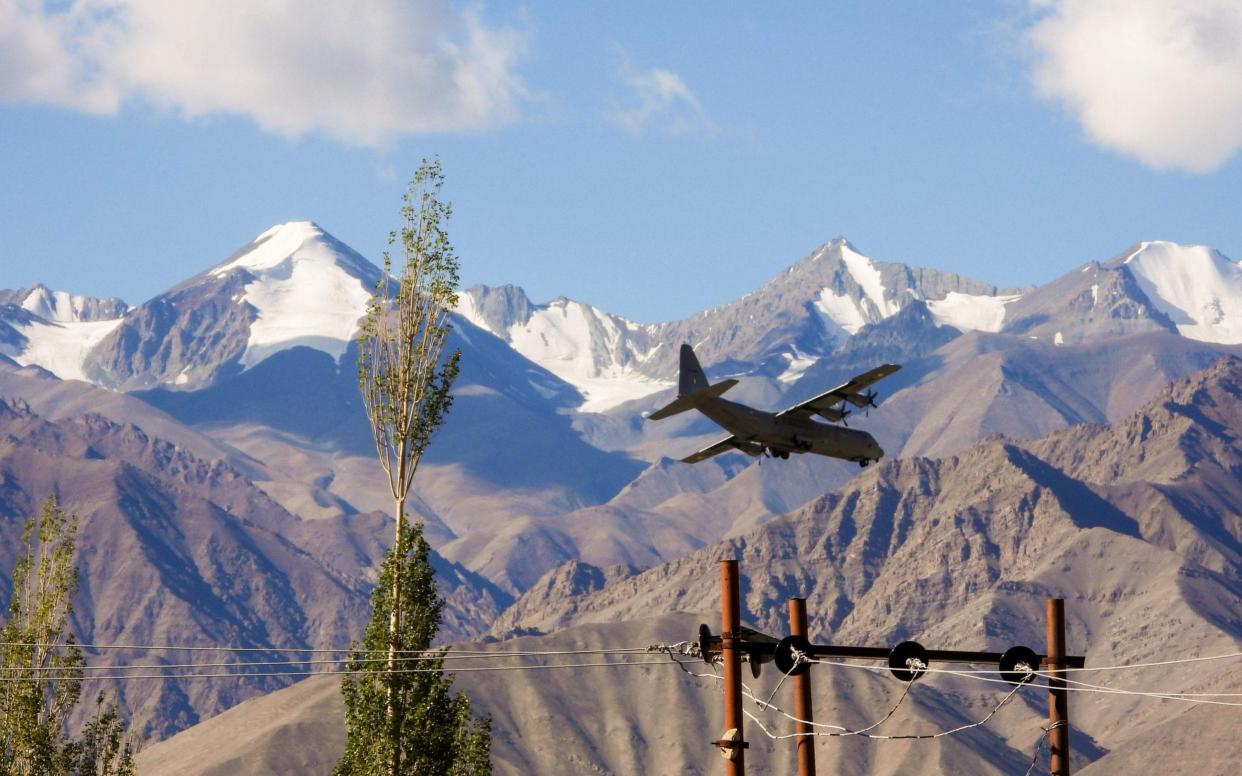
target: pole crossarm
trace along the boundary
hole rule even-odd
[[[894,649],[886,647],[847,646],[823,644],[810,644],[806,656],[813,659],[831,658],[888,661]],[[780,642],[772,637],[750,631],[739,635],[734,640],[735,649],[762,662],[767,662],[775,656]],[[948,663],[998,664],[1005,653],[985,651],[941,650],[926,650],[927,660]],[[699,637],[701,652],[706,662],[712,662],[715,655],[721,654],[721,638],[711,634],[707,625],[701,625]],[[1058,668],[1085,668],[1085,655],[1068,655],[1058,660]],[[1031,668],[1052,667],[1046,654],[1035,653],[1040,665]]]

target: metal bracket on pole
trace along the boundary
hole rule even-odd
[[[741,740],[741,734],[736,728],[732,728],[726,731],[722,739],[711,742],[714,745],[720,748],[722,757],[727,760],[732,761],[737,759],[741,750],[749,748],[750,744]]]

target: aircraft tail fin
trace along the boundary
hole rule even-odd
[[[690,396],[708,387],[708,383],[704,372],[690,344],[682,344],[680,352],[679,397]]]
[[[690,345],[682,344],[680,354],[679,397],[672,402],[648,416],[648,420],[660,420],[697,407],[702,400],[719,397],[739,382],[734,379],[728,379],[715,384],[708,383],[704,372]]]

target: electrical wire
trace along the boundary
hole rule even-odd
[[[285,671],[244,673],[228,672],[173,674],[152,674],[88,675],[80,676],[65,674],[55,676],[41,675],[38,679],[49,680],[84,680],[176,679],[249,678],[264,677],[325,676],[433,673],[449,672],[454,673],[500,671],[542,670],[568,668],[610,667],[652,665],[666,665],[666,660],[640,660],[636,661],[613,661],[586,663],[504,666],[471,666],[458,668],[450,667],[441,669],[429,668],[407,669],[375,669],[316,671]],[[34,682],[34,677],[0,677],[0,682]]]
[[[1060,720],[1047,726],[1041,726],[1042,733],[1035,743],[1034,750],[1030,764],[1024,774],[1024,776],[1031,776],[1037,766],[1042,745],[1045,740],[1050,740],[1051,731],[1059,727],[1069,726],[1064,720]]]
[[[387,650],[361,650],[348,648],[195,646],[168,644],[109,644],[95,643],[69,644],[38,642],[0,642],[0,647],[76,647],[88,650],[134,650],[230,653],[294,653],[312,655],[345,655],[339,658],[323,659],[120,665],[87,665],[80,668],[87,672],[156,670],[160,671],[211,668],[261,668],[289,666],[336,665],[351,662],[376,663],[388,661]],[[394,662],[485,660],[593,655],[635,656],[653,652],[698,657],[698,642],[683,641],[670,644],[604,649],[550,650],[396,650]],[[1129,690],[1079,681],[1045,671],[1034,671],[1035,675],[1048,679],[1057,678],[1066,683],[1065,691],[1124,695],[1220,706],[1242,707],[1242,703],[1213,699],[1242,697],[1242,693],[1226,693]],[[144,675],[121,673],[116,675],[86,674],[83,678],[102,679],[149,678],[179,679],[236,677],[301,676],[342,672],[338,671],[263,671],[198,674],[193,673]],[[1089,670],[1099,671],[1137,669],[1238,658],[1242,652],[1133,664],[1059,669],[1058,673]],[[1009,683],[1002,679],[987,676],[995,671],[923,667],[923,672],[943,674],[996,683]],[[884,673],[887,668],[869,664],[816,660],[819,664]],[[779,683],[766,700],[748,695],[761,710],[775,710],[790,718],[796,719],[770,702],[780,687]],[[56,679],[57,667],[32,667],[5,671],[39,672]],[[589,664],[564,664],[565,667],[611,665],[619,663],[593,663]],[[456,669],[446,666],[435,670],[458,671],[487,669],[481,667]],[[0,681],[30,681],[21,677],[0,676]],[[656,664],[662,660],[625,664]],[[559,666],[521,666],[536,669]],[[379,673],[388,671],[367,670],[361,673]],[[383,655],[371,659],[364,655]]]
[[[326,654],[388,654],[388,649],[366,650],[350,648],[250,647],[123,644],[28,642],[0,642],[0,647],[56,648],[75,647],[91,651],[114,650],[238,652]],[[650,647],[638,647],[603,649],[565,650],[524,650],[518,651],[453,649],[443,647],[423,650],[395,650],[395,654],[412,654],[433,655],[443,652],[456,655],[477,655],[484,656],[498,654],[529,656],[594,654],[636,654],[650,651]]]
[[[130,644],[23,642],[0,642],[0,647],[8,646],[50,648],[72,646],[87,650],[142,650],[244,652],[316,654],[358,654],[370,653],[388,654],[388,649],[362,650],[353,648],[273,647],[197,646],[169,644]],[[1219,660],[1242,658],[1242,652],[1231,652],[1226,654],[1140,663],[1103,666],[1066,667],[1057,670],[1064,672],[1100,671],[1136,669]],[[654,647],[668,647],[697,646],[694,642],[683,641],[672,645],[586,650],[517,651],[508,654],[535,655],[590,654],[628,654],[655,651]],[[959,674],[977,673],[982,674],[993,673],[993,669],[936,669],[928,667],[927,672],[951,672]],[[452,649],[452,654],[497,654],[498,650],[468,650]],[[438,649],[422,650],[397,650],[397,654],[434,654]],[[1046,675],[1047,671],[1036,671],[1041,675]],[[855,665],[859,664],[838,663],[838,665]]]
[[[763,710],[772,710],[795,722],[818,728],[831,728],[832,732],[817,731],[773,734],[761,720],[746,709],[742,711],[757,724],[770,739],[777,740],[809,736],[832,737],[848,737],[853,736],[881,740],[922,740],[938,738],[956,734],[966,730],[984,725],[1027,684],[1017,684],[983,719],[947,730],[931,734],[909,734],[893,735],[869,733],[891,718],[906,699],[913,684],[912,680],[906,683],[902,694],[889,712],[876,722],[857,730],[852,730],[836,725],[802,719],[770,703],[771,694],[768,701],[759,700],[744,682],[742,693]],[[721,676],[714,672],[710,674],[689,671],[680,660],[672,659],[686,674],[695,677],[723,680]],[[833,665],[842,665],[825,661],[810,660],[806,662]]]
[[[1242,658],[1242,652],[1236,652],[1227,654],[1190,658],[1132,664],[1122,664],[1107,666],[1086,666],[1079,668],[1063,668],[1058,670],[1075,672],[1088,671],[1104,671],[1137,669],[1209,661]]]
[[[1149,692],[1112,688],[1100,685],[1077,686],[1085,683],[1069,679],[1061,678],[1068,685],[1059,689],[1069,692],[1128,695],[1186,702],[1186,703],[1237,707],[1242,707],[1242,702],[1231,702],[1207,700],[1198,698],[1188,694]],[[964,672],[946,671],[939,672],[953,674],[983,682],[1009,684],[1007,680],[980,676]],[[1035,674],[1049,678],[1043,673]]]
[[[85,670],[155,670],[226,667],[232,668],[300,665],[336,665],[346,663],[386,663],[390,660],[385,656],[367,658],[345,657],[340,658],[272,661],[248,661],[169,663],[82,665],[74,668]],[[529,657],[544,657],[544,655],[530,655],[523,653],[501,653],[465,655],[456,654],[397,656],[391,660],[395,663],[402,663],[457,660],[503,659]],[[14,671],[56,672],[65,670],[63,666],[0,668],[0,672]],[[588,651],[567,654],[594,654]]]

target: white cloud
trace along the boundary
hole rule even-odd
[[[1136,157],[1153,168],[1209,172],[1221,166],[1242,147],[1242,2],[1231,0],[1033,0],[1039,17],[1026,34],[1037,56],[1033,77],[1040,94],[1068,106],[1094,143]]]
[[[74,0],[55,4],[33,0],[0,0],[0,101],[49,103],[91,112],[116,113],[129,99],[144,102],[190,117],[221,113],[247,116],[268,131],[292,137],[319,131],[351,145],[380,145],[411,133],[486,129],[515,120],[526,97],[525,85],[515,70],[527,47],[527,35],[517,29],[487,26],[476,10],[457,10],[446,0],[369,0],[346,3],[301,3],[291,0]]]
[[[630,90],[624,99],[607,112],[607,118],[633,134],[642,134],[652,130],[673,134],[714,134],[719,130],[703,108],[698,98],[677,73],[661,68],[639,70],[623,58],[620,67],[619,78]]]

